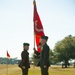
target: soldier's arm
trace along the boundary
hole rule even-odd
[[[47,64],[49,57],[49,51],[50,49],[47,45],[44,49],[44,66],[47,66]]]
[[[22,59],[22,66],[25,66],[25,63],[26,59],[25,61],[26,57],[26,56],[24,52],[23,51],[21,55]]]
[[[39,55],[41,54],[37,51],[35,51],[36,56],[37,55]]]
[[[34,52],[36,55],[40,55],[41,54],[37,51],[36,50],[34,47]]]

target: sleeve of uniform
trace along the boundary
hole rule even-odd
[[[36,56],[37,55],[39,55],[41,54],[37,51],[35,51]]]
[[[47,66],[47,63],[49,59],[49,51],[50,49],[47,45],[44,49],[44,65]]]
[[[21,53],[22,61],[22,66],[25,66],[25,58],[26,60],[25,53],[23,52]]]

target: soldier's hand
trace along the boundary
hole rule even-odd
[[[36,51],[35,47],[34,49],[33,47],[34,53]]]
[[[25,66],[22,66],[23,69],[25,69]]]

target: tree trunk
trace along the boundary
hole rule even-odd
[[[65,60],[65,68],[67,68],[68,64],[68,60]]]

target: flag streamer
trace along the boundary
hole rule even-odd
[[[10,56],[7,50],[7,58],[10,58]]]

